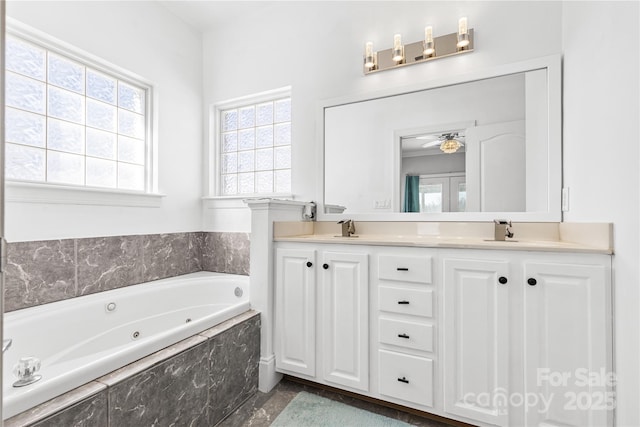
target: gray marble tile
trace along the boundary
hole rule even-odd
[[[191,273],[201,270],[201,248],[196,233],[172,233],[170,234],[160,234],[146,235],[142,236],[144,268],[143,281],[149,281]]]
[[[218,232],[209,232],[204,234],[204,242],[202,260],[202,269],[206,271],[210,271],[245,275],[249,275],[250,247],[250,237],[249,233]]]
[[[207,338],[197,335],[176,343],[111,372],[97,379],[96,382],[109,386],[115,385],[160,363],[173,357],[199,344],[206,342]]]
[[[231,413],[256,392],[258,384],[258,368],[260,348],[260,319],[258,315],[246,321],[237,325],[209,340],[209,360],[210,364],[209,393],[209,425],[215,425]]]
[[[260,317],[260,312],[252,309],[231,318],[213,327],[203,331],[198,334],[198,335],[209,338],[212,338],[228,330],[245,321],[254,317]]]
[[[58,413],[51,417],[32,425],[34,427],[104,427],[108,425],[108,415],[107,392],[104,391],[96,395],[77,404]]]
[[[143,282],[143,271],[142,246],[143,236],[116,236],[114,237],[86,238],[77,240],[78,280],[78,295],[84,295],[109,290]]]
[[[190,232],[189,235],[191,243],[191,250],[193,251],[190,256],[192,256],[194,260],[193,262],[195,267],[194,271],[202,271],[204,246],[205,234],[204,232]]]
[[[207,422],[207,401],[208,345],[203,343],[147,370],[109,388],[109,418],[111,426],[210,426]]]
[[[48,241],[7,243],[7,266],[5,278],[4,301],[5,311],[10,311],[27,307],[70,298],[76,296],[76,269],[75,246],[74,240],[52,240]]]
[[[97,395],[101,393],[106,396],[106,386],[95,382],[91,382],[70,391],[34,407],[4,421],[4,427],[18,427],[29,426],[44,419],[53,418],[59,413],[71,408],[83,402],[89,402]]]

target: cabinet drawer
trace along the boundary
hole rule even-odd
[[[431,359],[381,350],[379,352],[379,390],[380,394],[427,406],[432,406],[433,402],[433,362]]]
[[[433,351],[433,325],[407,321],[403,321],[381,318],[379,321],[379,342],[424,351]]]
[[[383,311],[427,317],[433,317],[433,290],[420,290],[395,287],[379,286],[379,309]]]
[[[431,256],[409,256],[387,255],[380,255],[378,259],[378,279],[410,282],[417,283],[431,283]]]

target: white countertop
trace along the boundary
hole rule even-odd
[[[505,241],[498,241],[474,237],[452,237],[409,235],[401,235],[383,234],[377,235],[371,234],[355,235],[351,237],[344,237],[331,234],[310,234],[284,237],[275,237],[273,241],[282,242],[315,243],[328,244],[376,245],[443,248],[476,249],[507,250],[558,252],[585,253],[612,254],[612,250],[608,248],[594,247],[578,243],[561,241],[544,241],[509,239]]]

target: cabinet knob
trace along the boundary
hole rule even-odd
[[[329,265],[325,263],[322,267],[324,268],[322,269],[326,269],[325,270],[329,268]]]
[[[499,276],[498,282],[501,284],[505,284],[509,281],[508,280],[506,277],[502,276],[500,278]]]
[[[306,266],[310,268],[311,267],[313,266],[313,263],[309,261],[306,263]]]
[[[406,377],[404,377],[396,379],[400,382],[407,384],[409,384],[409,380],[406,379]]]
[[[397,267],[397,271],[409,271],[409,268],[403,267]]]
[[[535,286],[537,284],[537,280],[534,278],[529,278],[527,281],[527,283],[531,286]]]
[[[403,300],[402,301],[398,301],[398,304],[403,305],[408,305],[409,303],[409,301]]]
[[[408,339],[410,338],[409,335],[408,335],[404,333],[400,334],[398,334],[398,337],[401,338]]]

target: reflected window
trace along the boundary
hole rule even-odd
[[[444,199],[443,186],[441,183],[432,183],[430,184],[426,184],[420,185],[420,212],[431,213],[438,213],[443,211],[443,197]]]
[[[466,208],[466,184],[464,175],[448,175],[446,176],[420,175],[419,188],[420,212],[427,213],[456,212],[464,212]]]
[[[144,192],[148,190],[149,175],[148,162],[150,155],[150,86],[113,71],[82,56],[44,41],[8,34],[6,38],[5,64],[6,68],[5,104],[6,178],[10,180],[129,190]]]

